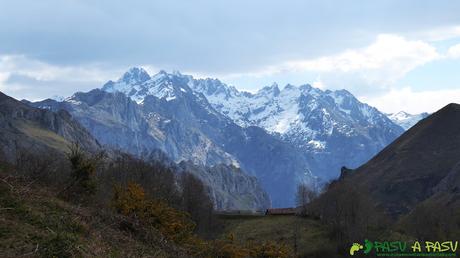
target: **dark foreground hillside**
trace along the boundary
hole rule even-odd
[[[95,207],[84,207],[64,201],[56,196],[54,189],[46,188],[39,186],[32,182],[20,180],[7,174],[4,167],[1,172],[0,193],[0,243],[1,257],[189,257],[184,249],[167,240],[160,234],[151,234],[148,242],[140,241],[134,233],[135,228],[129,229],[129,221],[121,216],[117,216]]]
[[[236,241],[241,244],[252,241],[259,240],[272,241],[286,246],[292,250],[292,255],[296,257],[337,257],[336,242],[330,238],[330,233],[327,226],[323,225],[321,221],[306,217],[295,215],[241,216],[235,216],[227,215],[220,217],[224,226],[223,235],[233,235]]]
[[[450,206],[459,209],[460,185],[458,179],[460,175],[458,169],[460,162],[460,104],[450,104],[421,121],[405,133],[367,163],[358,169],[350,179],[357,185],[367,188],[374,198],[389,214],[394,215],[406,214],[422,202],[435,195],[449,195],[452,200]]]
[[[221,230],[223,226],[213,213],[212,206],[201,183],[190,174],[184,173],[180,180],[180,190],[174,188],[174,181],[168,181],[169,172],[159,165],[147,164],[140,160],[128,159],[111,164],[101,170],[102,174],[90,181],[83,179],[74,180],[75,173],[91,168],[91,159],[85,155],[77,169],[72,165],[78,157],[68,154],[71,166],[71,176],[67,178],[58,175],[60,184],[52,183],[56,179],[23,172],[16,167],[2,162],[0,169],[0,257],[190,257],[292,257],[292,251],[288,246],[264,239],[253,241],[238,241],[230,234],[224,234]],[[132,175],[122,172],[125,167]]]
[[[324,193],[307,207],[307,214],[320,218],[322,222],[330,227],[333,238],[338,242],[338,250],[344,254],[352,242],[366,239],[389,240],[408,240],[431,241],[458,240],[460,233],[460,104],[450,104],[424,119],[406,132],[368,162],[356,170],[343,168],[340,179],[331,183]]]

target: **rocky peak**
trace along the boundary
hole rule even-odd
[[[123,93],[141,105],[147,96],[152,96],[169,101],[173,100],[187,92],[191,92],[187,84],[191,77],[180,74],[179,72],[169,73],[163,70],[159,72],[151,77],[148,75],[146,71],[141,68],[132,68],[124,74],[122,78],[115,82],[111,81],[107,82],[102,88],[103,91],[110,92],[119,92]]]
[[[132,68],[130,68],[122,77],[119,81],[126,82],[124,83],[129,84],[142,83],[151,79],[150,75],[142,68],[134,67]]]
[[[411,114],[404,111],[398,111],[400,112],[386,114],[388,117],[390,119],[395,123],[399,125],[406,130],[410,128],[420,121],[421,120],[429,116],[429,114],[425,112],[418,114]]]
[[[275,97],[279,95],[280,94],[280,90],[278,85],[275,81],[271,86],[267,86],[261,89],[256,93],[259,95],[267,95],[271,97]]]

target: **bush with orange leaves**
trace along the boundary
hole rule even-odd
[[[128,183],[127,187],[123,187],[119,185],[115,186],[113,205],[118,213],[122,214],[135,220],[145,229],[152,227],[159,231],[167,238],[178,244],[188,251],[191,256],[198,257],[217,257],[228,258],[259,257],[269,258],[273,257],[291,257],[292,251],[285,246],[270,242],[261,243],[249,242],[244,245],[237,244],[232,233],[224,239],[210,241],[206,241],[196,236],[193,232],[195,225],[188,214],[170,207],[166,204],[160,201],[146,198],[145,193],[142,187],[135,183]]]
[[[128,183],[127,187],[123,187],[119,185],[115,186],[113,205],[119,213],[134,219],[140,224],[147,228],[152,227],[160,231],[165,237],[178,243],[182,243],[192,236],[195,225],[190,219],[188,214],[170,207],[162,201],[155,200],[146,198],[144,190],[141,186],[135,183]]]

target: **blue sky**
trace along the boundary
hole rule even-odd
[[[52,0],[18,0],[12,1],[0,0],[0,90],[14,97],[35,100],[57,95],[67,96],[76,91],[84,91],[99,87],[107,80],[117,78],[131,66],[141,66],[154,73],[162,69],[169,71],[176,70],[199,77],[216,77],[240,89],[253,91],[277,81],[279,85],[308,83],[323,89],[347,89],[360,99],[386,112],[406,111],[416,113],[425,111],[432,112],[450,102],[460,102],[460,14],[460,1],[401,1],[293,1],[239,1],[199,1],[163,1],[141,0],[128,1]]]

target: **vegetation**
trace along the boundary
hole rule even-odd
[[[292,215],[268,216],[230,216],[226,215],[219,218],[225,226],[222,234],[225,235],[231,234],[235,237],[236,241],[242,244],[250,242],[264,242],[277,243],[282,245],[291,252],[292,256],[309,257],[330,257],[328,256],[320,256],[335,251],[335,247],[334,242],[330,240],[327,228],[322,225],[319,221],[304,217]]]
[[[299,206],[300,210],[300,215],[306,215],[306,212],[308,203],[312,202],[317,196],[317,192],[316,192],[305,184],[303,183],[298,185],[296,196],[296,203],[298,208]]]
[[[61,136],[48,130],[43,128],[39,123],[31,121],[25,120],[16,120],[15,125],[21,132],[30,137],[34,139],[38,142],[45,145],[57,150],[64,151],[68,150],[68,142]]]
[[[94,154],[87,153],[77,145],[72,145],[65,156],[58,152],[45,156],[22,149],[17,151],[14,162],[0,161],[0,249],[3,256],[76,257],[293,257],[338,257],[347,255],[351,242],[361,242],[365,239],[453,239],[459,234],[460,216],[458,206],[452,206],[452,198],[447,195],[437,195],[419,204],[411,212],[400,217],[388,217],[365,189],[355,186],[345,178],[330,184],[320,196],[304,185],[299,185],[296,197],[299,214],[278,216],[230,215],[216,215],[206,187],[198,178],[186,172],[178,172],[146,155],[141,159],[124,153]]]
[[[46,157],[23,150],[18,151],[16,161],[12,164],[0,160],[0,249],[3,255],[14,257],[19,256],[62,257],[190,257],[292,257],[291,249],[284,245],[269,241],[239,241],[233,234],[221,235],[219,231],[223,226],[214,214],[212,202],[208,195],[206,187],[194,176],[185,172],[180,174],[154,160],[142,160],[123,153],[112,153],[109,158],[102,154],[88,154],[77,145],[72,145],[66,156],[58,154]]]
[[[354,188],[353,185],[340,185],[334,182],[326,188],[328,189],[306,206],[304,216],[317,219],[328,230],[328,237],[334,244],[332,250],[339,255],[345,255],[349,253],[350,243],[363,241],[365,239],[378,239],[379,235],[386,230],[386,224],[384,218],[376,209],[373,203],[367,195]]]
[[[397,231],[403,234],[409,235],[419,239],[429,240],[434,239],[456,239],[460,233],[460,204],[458,199],[456,205],[454,204],[455,200],[449,196],[440,194],[425,201],[415,207],[413,211],[403,217],[397,222],[395,227]]]
[[[64,193],[68,195],[68,197],[75,201],[79,203],[86,202],[90,201],[92,196],[96,193],[97,187],[96,175],[96,171],[102,160],[105,154],[101,153],[89,157],[78,144],[74,144],[69,147],[69,152],[67,156],[70,163],[71,169],[71,179],[68,186],[64,189]]]
[[[115,192],[112,203],[117,212],[129,218],[133,227],[140,227],[149,234],[150,232],[150,228],[160,231],[168,240],[171,240],[177,243],[183,243],[193,236],[193,232],[195,225],[191,220],[188,214],[170,207],[160,200],[148,199],[145,196],[143,188],[139,185],[135,183],[128,183],[128,187],[115,186]]]

